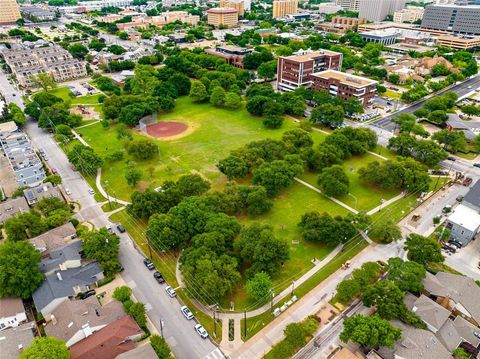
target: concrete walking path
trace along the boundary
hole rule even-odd
[[[90,147],[90,146],[77,132],[73,129],[72,128],[72,132],[75,138],[85,146]]]
[[[95,120],[89,123],[75,128],[75,129],[79,129],[91,126],[96,124],[102,121],[99,120]]]
[[[110,198],[111,201],[116,202],[123,205],[127,205],[131,203],[111,196],[103,189],[101,182],[101,169],[100,167],[97,171],[96,180],[96,185],[99,192],[106,198]]]
[[[334,202],[350,211],[355,214],[356,214],[360,213],[355,209],[349,206],[344,203],[333,197],[325,196]],[[294,179],[301,184],[321,194],[323,194],[319,189],[312,185],[296,177]]]
[[[389,200],[385,201],[380,205],[367,212],[367,215],[372,215],[378,212],[383,208],[385,208],[391,204],[399,200],[404,197],[405,197],[406,193],[402,191],[400,194],[394,197]]]

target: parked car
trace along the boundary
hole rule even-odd
[[[453,239],[451,239],[447,242],[450,244],[455,246],[459,248],[462,248],[463,244],[458,241]]]
[[[94,195],[95,193],[95,191],[91,188],[89,186],[88,191],[88,192],[90,195]]]
[[[155,279],[156,279],[158,283],[163,284],[161,283],[165,283],[165,280],[162,275],[159,271],[155,271],[153,275]]]
[[[146,257],[143,261],[144,265],[150,270],[156,269],[155,268],[155,267],[153,263],[147,258]]]
[[[476,163],[472,165],[475,167],[480,168],[480,163]]]
[[[66,188],[65,191],[67,195],[71,195],[72,193],[70,189],[68,188]]]
[[[125,229],[123,226],[124,225],[119,224],[118,226],[117,224],[117,230],[121,233],[125,233],[126,230]]]
[[[456,161],[456,158],[452,156],[448,156],[447,159],[451,161]]]
[[[174,297],[176,296],[176,292],[175,291],[171,286],[167,286],[166,288],[165,286],[165,290],[168,295],[173,298]]]
[[[190,309],[186,306],[182,306],[180,309],[182,313],[186,318],[186,319],[191,320],[195,317],[194,316]]]
[[[83,300],[87,298],[96,294],[96,291],[92,289],[82,293],[80,293],[79,298]]]
[[[109,233],[113,234],[114,233],[112,228],[111,225],[106,225],[105,227]]]
[[[204,339],[208,338],[208,333],[205,329],[201,324],[197,324],[196,326],[195,324],[195,329],[198,334]]]
[[[465,197],[461,195],[457,197],[456,200],[458,202],[462,202],[464,198]]]

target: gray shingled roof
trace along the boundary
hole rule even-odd
[[[93,262],[82,267],[69,269],[62,271],[58,271],[46,276],[45,280],[41,286],[34,292],[32,296],[37,310],[40,311],[48,305],[53,300],[57,298],[71,297],[75,295],[73,288],[77,286],[88,286],[94,284],[96,281],[96,276],[104,271],[100,267],[100,266],[97,262]],[[57,277],[57,273],[61,273],[62,281]]]
[[[450,316],[451,312],[424,295],[422,295],[413,303],[412,311],[418,316],[427,324],[438,330],[440,329]]]
[[[80,260],[81,258],[80,253],[82,245],[82,241],[76,240],[71,243],[50,252],[48,257],[44,258],[40,263],[40,270],[45,273],[49,272],[53,270],[58,269],[61,264],[69,260]]]
[[[24,349],[29,346],[32,342],[34,338],[32,328],[34,325],[33,321],[29,323],[26,323],[14,328],[5,329],[0,332],[0,357],[3,359],[17,359],[20,354],[19,345],[22,345]]]
[[[28,212],[29,208],[28,204],[24,197],[18,197],[20,198],[11,199],[7,201],[0,204],[0,223],[2,223],[16,214],[20,212]]]
[[[465,196],[464,198],[464,202],[466,202],[474,206],[479,207],[480,207],[480,181],[477,181],[471,188]]]
[[[116,357],[115,359],[157,359],[158,357],[155,352],[150,343],[147,343],[127,352],[121,354]]]

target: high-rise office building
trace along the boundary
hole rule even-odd
[[[425,10],[421,26],[427,28],[438,30],[451,31],[455,33],[463,34],[480,35],[480,5],[472,5],[460,6],[452,4],[453,5],[431,5],[426,7]]]
[[[19,6],[16,1],[17,0],[0,0],[0,25],[3,24],[14,24],[17,20],[21,18],[20,9],[19,11]]]
[[[359,7],[359,18],[363,18],[369,20],[379,22],[384,20],[388,15],[392,15],[396,12],[404,8],[407,0],[360,0]]]
[[[298,0],[274,0],[273,3],[273,17],[276,18],[282,18],[290,14],[297,14],[298,12]]]
[[[234,27],[238,25],[238,12],[236,9],[228,8],[214,8],[207,10],[207,24],[212,25],[216,27],[224,26],[228,28]]]
[[[244,0],[220,0],[220,7],[223,8],[232,8],[237,10],[238,11],[238,15],[242,17],[244,16],[245,9],[244,5]]]
[[[336,5],[340,6],[345,10],[349,11],[358,12],[359,10],[359,4],[360,0],[336,0]]]

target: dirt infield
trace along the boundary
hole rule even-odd
[[[147,126],[147,134],[153,137],[162,138],[168,138],[180,135],[188,129],[188,125],[184,123],[176,122],[163,121],[163,122],[154,123]]]

